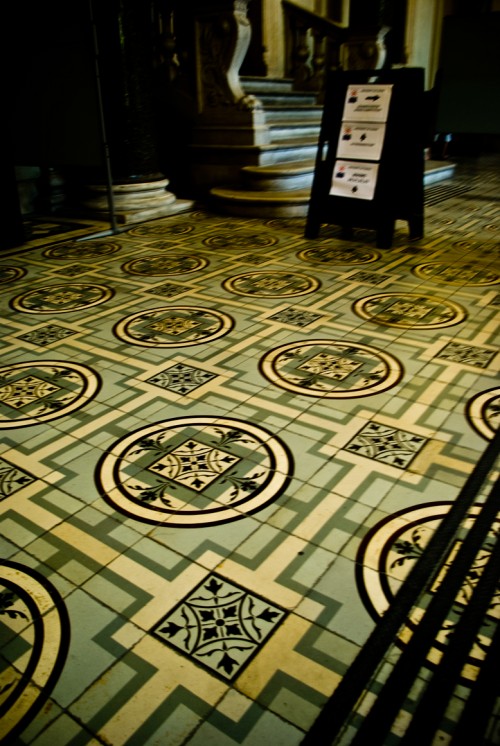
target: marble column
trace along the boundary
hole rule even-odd
[[[193,203],[188,200],[178,200],[175,195],[167,190],[168,180],[159,169],[158,140],[158,127],[154,109],[153,92],[152,28],[149,4],[143,0],[95,0],[92,7],[96,44],[96,56],[105,132],[104,137],[112,183],[112,199],[117,223],[135,222],[173,214],[190,208]],[[94,212],[108,213],[109,209],[109,185],[103,179],[88,186],[88,196],[85,200],[85,206]]]

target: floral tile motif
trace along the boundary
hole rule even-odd
[[[394,386],[402,377],[403,369],[400,363],[392,356],[380,350],[362,344],[327,340],[315,340],[311,342],[292,343],[273,350],[262,358],[260,366],[262,374],[276,385],[299,394],[322,396],[326,398],[348,398],[366,396],[378,393]]]
[[[0,284],[7,284],[13,282],[18,279],[22,277],[26,274],[26,270],[24,268],[13,266],[0,265]]]
[[[258,233],[244,232],[236,232],[221,233],[211,236],[203,241],[203,244],[211,248],[219,249],[253,250],[267,248],[275,245],[279,242],[277,238]]]
[[[374,422],[368,422],[344,448],[346,450],[376,461],[403,469],[407,468],[416,455],[427,442],[427,438],[411,433]]]
[[[43,252],[43,256],[53,259],[69,259],[98,258],[113,254],[119,251],[121,247],[119,243],[115,242],[101,242],[89,240],[82,242],[70,241],[48,248]]]
[[[374,249],[368,248],[359,248],[346,244],[345,246],[337,247],[332,247],[321,245],[317,247],[305,249],[301,251],[297,254],[298,258],[304,261],[325,264],[365,264],[377,261],[380,257],[380,253]]]
[[[353,311],[360,317],[385,326],[420,329],[442,328],[460,323],[467,318],[466,310],[455,302],[431,296],[412,293],[382,293],[360,299],[353,304]]]
[[[413,268],[413,271],[416,276],[422,279],[457,285],[478,286],[492,285],[500,282],[500,274],[495,271],[491,271],[486,267],[482,267],[476,262],[448,265],[446,262],[435,262],[433,263],[423,264]]]
[[[295,308],[292,306],[282,310],[275,314],[269,317],[270,320],[279,322],[302,328],[322,318],[321,314],[306,311]]]
[[[54,343],[76,334],[77,333],[70,329],[54,324],[47,324],[47,325],[22,335],[17,338],[39,346],[46,347]]]
[[[154,287],[146,289],[149,294],[161,296],[167,298],[171,298],[186,292],[190,290],[190,287],[186,285],[179,285],[172,283],[164,283],[164,284]]]
[[[247,264],[258,266],[259,265],[264,264],[269,261],[269,257],[264,254],[256,255],[258,254],[245,254],[243,255],[238,255],[238,261],[242,261]]]
[[[222,679],[232,681],[240,674],[284,620],[287,614],[284,610],[237,585],[215,574],[211,574],[155,626],[151,631],[153,635]]]
[[[5,560],[0,563],[0,638],[2,642],[2,686],[1,690],[2,714],[0,721],[0,742],[13,743],[15,738],[35,716],[51,694],[66,660],[69,643],[69,621],[64,603],[55,588],[41,575],[30,568]]]
[[[27,472],[20,469],[5,459],[0,456],[0,501],[12,495],[19,490],[35,481],[35,477]]]
[[[478,394],[469,401],[466,406],[465,413],[469,422],[478,433],[487,440],[491,440],[500,426],[500,387],[496,387],[486,391],[482,392]]]
[[[65,277],[75,277],[86,273],[92,268],[88,265],[76,263],[55,271],[54,274],[59,275]]]
[[[16,428],[56,419],[82,407],[96,394],[100,387],[101,381],[97,374],[85,366],[73,363],[54,361],[20,363],[0,368],[0,428]]]
[[[239,295],[274,298],[279,297],[288,297],[312,293],[320,287],[320,282],[312,277],[293,272],[262,271],[248,273],[229,278],[223,282],[224,288]]]
[[[291,455],[282,441],[259,426],[230,418],[186,417],[156,423],[128,435],[117,442],[104,457],[98,467],[96,477],[101,494],[119,511],[145,522],[158,523],[168,520],[169,526],[184,527],[215,525],[241,519],[259,510],[279,497],[286,488],[292,475],[293,463]]]
[[[469,344],[451,341],[436,355],[434,359],[441,359],[456,363],[460,363],[470,365],[479,368],[487,368],[497,354],[497,351]]]
[[[372,616],[376,619],[383,615],[392,601],[400,584],[423,553],[432,535],[451,507],[451,503],[437,502],[406,509],[386,518],[374,526],[365,537],[359,549],[357,559],[357,584],[364,602]],[[496,520],[491,526],[489,534],[480,551],[465,576],[463,583],[429,654],[429,664],[438,663],[449,636],[457,625],[461,615],[481,577],[484,568],[498,539],[500,528],[500,521]],[[490,599],[490,604],[478,636],[470,652],[468,663],[461,673],[465,680],[474,680],[491,641],[492,634],[499,616],[500,588]],[[460,546],[477,519],[482,506],[474,506],[469,512],[461,527],[461,533],[451,548],[448,559],[430,590],[431,595],[439,592],[439,588],[455,557]],[[420,620],[424,609],[418,605],[412,611],[407,626],[411,631]],[[399,635],[403,645],[408,638],[408,629],[404,628]]]
[[[362,271],[358,271],[348,276],[348,279],[363,283],[374,285],[379,285],[385,283],[391,279],[391,275],[385,274],[381,274],[373,272]]]
[[[220,312],[205,308],[185,306],[168,306],[138,313],[128,317],[117,324],[114,329],[115,335],[126,342],[147,347],[169,347],[188,346],[211,341],[226,334],[233,327],[233,320],[228,316]]]
[[[188,394],[216,377],[215,375],[207,371],[187,365],[179,363],[164,370],[147,380],[147,382],[169,391],[182,394]]]
[[[198,256],[168,254],[164,256],[145,257],[132,260],[123,265],[123,270],[130,274],[152,276],[170,274],[184,274],[194,272],[200,270],[208,265],[208,261]]]
[[[11,302],[12,307],[16,310],[28,313],[42,313],[59,314],[89,308],[105,302],[113,297],[114,292],[111,288],[99,285],[81,284],[66,284],[47,286],[36,289],[15,298]]]
[[[167,221],[155,221],[154,223],[138,226],[133,228],[128,231],[129,235],[142,237],[155,236],[163,237],[166,235],[184,235],[195,230],[194,226],[190,223],[174,223],[172,224]]]

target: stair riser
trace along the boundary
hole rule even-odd
[[[307,189],[311,189],[313,178],[313,172],[304,174],[300,174],[289,176],[279,176],[264,178],[257,178],[251,174],[242,172],[242,176],[243,188],[248,190],[263,191],[270,191],[268,192],[290,190]]]
[[[316,105],[316,98],[312,95],[310,96],[306,94],[292,94],[288,95],[284,94],[282,95],[262,94],[255,97],[260,100],[264,108],[268,105],[297,106],[296,105],[304,106],[311,105],[311,106]]]
[[[322,112],[312,108],[277,107],[272,109],[265,108],[265,118],[267,123],[271,124],[283,122],[284,118],[290,121],[299,121],[307,123],[314,123],[320,126],[322,117]]]
[[[272,204],[252,204],[238,203],[234,204],[230,202],[218,201],[214,201],[214,207],[219,211],[228,215],[247,217],[265,218],[288,217],[306,217],[308,213],[308,203],[302,205],[284,204],[280,205]]]
[[[260,153],[259,160],[259,165],[268,165],[289,163],[294,161],[315,159],[317,151],[317,146],[314,145],[292,148],[288,147],[271,151],[264,151]]]
[[[315,138],[319,140],[320,128],[312,123],[310,126],[305,125],[297,126],[273,125],[270,127],[271,143],[281,142],[285,140],[311,138]]]

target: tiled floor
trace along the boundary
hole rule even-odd
[[[203,209],[140,225],[116,236],[85,240],[38,233],[30,247],[0,254],[2,293],[0,395],[1,633],[0,741],[41,746],[74,744],[253,745],[293,746],[300,743],[350,667],[409,570],[452,505],[498,427],[500,418],[498,320],[500,315],[499,172],[493,161],[460,168],[468,190],[448,196],[442,186],[429,188],[425,239],[409,243],[406,224],[399,222],[392,249],[375,249],[373,233],[357,230],[353,242],[342,241],[336,226],[324,226],[318,240],[305,240],[303,219],[259,220],[217,216]],[[485,656],[498,616],[498,595],[492,595],[487,626],[477,639],[435,743],[449,743],[457,714]],[[348,744],[396,653],[392,650],[339,742]],[[454,620],[446,619],[424,670],[432,670]],[[406,706],[384,744],[399,743],[412,707]],[[463,586],[454,609],[466,608],[470,588]],[[499,534],[498,523],[492,522],[490,541]],[[404,650],[408,627],[396,647]]]

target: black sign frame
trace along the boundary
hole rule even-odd
[[[410,239],[423,238],[424,231],[424,68],[404,68],[382,70],[332,71],[328,75],[318,150],[304,237],[311,239],[318,238],[322,224],[341,225],[343,238],[352,238],[353,227],[376,230],[376,245],[380,248],[391,248],[396,220],[408,221]],[[392,91],[382,150],[378,164],[378,172],[373,199],[352,198],[330,194],[347,90],[350,85],[362,86],[372,84],[392,85]]]

